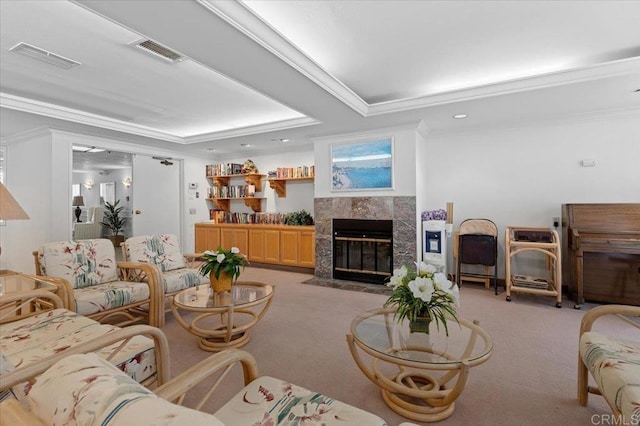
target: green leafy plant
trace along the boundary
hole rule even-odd
[[[111,230],[114,236],[118,236],[124,227],[127,219],[121,216],[121,214],[125,207],[123,206],[118,207],[120,200],[116,200],[113,204],[105,201],[105,209],[103,221],[101,223],[102,226],[106,227]]]
[[[303,210],[287,213],[283,222],[287,225],[294,225],[298,226],[313,225],[314,221],[312,215],[303,209]]]
[[[219,279],[221,271],[226,272],[231,278],[234,283],[240,275],[240,266],[243,270],[249,262],[244,254],[240,253],[240,250],[236,247],[232,247],[230,250],[226,251],[219,246],[216,251],[212,251],[208,250],[203,253],[202,258],[204,259],[204,263],[200,267],[199,272],[204,276],[212,272],[216,279]]]
[[[428,318],[436,323],[438,331],[441,323],[448,335],[447,319],[452,319],[458,322],[456,309],[459,304],[459,288],[448,280],[444,274],[436,271],[435,266],[420,262],[417,267],[417,272],[409,270],[406,266],[396,269],[387,286],[393,288],[393,293],[385,303],[385,307],[396,307],[394,319],[400,322],[406,318],[411,322],[419,318]]]

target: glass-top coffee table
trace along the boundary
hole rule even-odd
[[[175,295],[171,301],[171,309],[177,321],[184,329],[201,338],[198,346],[205,351],[215,352],[230,348],[237,348],[246,344],[249,340],[249,331],[266,313],[271,302],[273,294],[273,286],[257,282],[239,281],[232,286],[231,292],[212,294],[210,286],[206,284],[184,290]],[[199,314],[197,315],[184,315],[188,312]]]
[[[453,320],[447,321],[448,337],[441,325],[439,329],[433,322],[428,333],[410,332],[408,321],[397,323],[394,319],[394,308],[384,308],[363,313],[353,320],[351,326],[351,333],[347,335],[347,341],[354,360],[363,373],[375,384],[381,388],[382,396],[387,405],[397,413],[410,419],[425,422],[440,421],[450,416],[454,410],[456,398],[462,393],[471,367],[484,363],[490,358],[493,346],[490,336],[475,322],[459,319],[459,324]],[[369,366],[361,356],[361,352],[367,353],[371,361]]]

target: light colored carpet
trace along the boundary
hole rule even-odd
[[[599,415],[611,412],[601,396],[590,395],[588,407],[578,405],[576,388],[578,331],[581,318],[593,304],[585,304],[582,310],[573,310],[573,302],[565,300],[563,309],[554,308],[555,298],[517,294],[510,303],[506,302],[504,292],[497,296],[482,286],[465,285],[461,291],[460,317],[478,320],[494,341],[494,355],[485,364],[472,368],[465,390],[458,400],[453,415],[438,424],[447,425],[595,425]],[[249,343],[243,347],[257,359],[260,374],[284,379],[379,415],[391,426],[407,420],[389,409],[383,401],[379,389],[361,373],[350,355],[345,338],[353,318],[360,312],[381,307],[387,296],[302,284],[311,275],[248,267],[241,275],[241,280],[255,280],[275,285],[275,296],[269,311],[252,331]],[[196,337],[183,330],[169,312],[164,330],[170,339],[172,376],[211,354],[198,349]],[[231,377],[233,385],[216,392],[217,400],[205,407],[204,411],[213,412],[242,388],[239,370]],[[633,334],[615,321],[604,321],[603,329]]]

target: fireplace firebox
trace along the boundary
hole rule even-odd
[[[392,275],[393,255],[393,221],[387,220],[333,219],[333,278],[380,284],[384,283]]]

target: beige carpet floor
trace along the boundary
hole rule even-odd
[[[438,424],[447,425],[582,425],[600,424],[598,415],[611,413],[602,397],[591,395],[588,407],[582,407],[577,403],[576,390],[578,332],[581,318],[593,304],[587,304],[580,310],[573,310],[573,302],[566,300],[562,309],[555,308],[555,298],[517,294],[510,303],[505,301],[504,291],[499,296],[479,285],[465,285],[461,291],[460,317],[479,320],[481,326],[493,337],[494,353],[487,362],[472,369],[465,390],[458,400],[453,415]],[[391,426],[407,420],[389,409],[383,401],[378,388],[361,373],[350,355],[345,338],[353,318],[360,312],[381,307],[387,297],[383,295],[303,284],[311,275],[248,267],[241,275],[241,280],[252,280],[274,284],[275,296],[269,311],[252,331],[250,341],[243,348],[257,359],[260,374],[284,379],[379,415]],[[170,340],[172,376],[211,354],[198,349],[196,337],[183,330],[168,312],[165,331]],[[205,411],[213,412],[243,387],[239,371],[231,375],[232,383],[216,393],[217,400],[204,407]],[[637,336],[637,332],[611,321],[606,321],[600,326],[605,330]],[[205,386],[197,390],[204,393]]]

